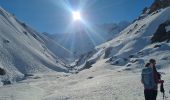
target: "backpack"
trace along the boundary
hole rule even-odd
[[[157,89],[157,85],[154,79],[153,69],[149,67],[145,67],[142,71],[141,77],[142,75],[142,81],[145,89]]]

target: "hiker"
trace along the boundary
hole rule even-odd
[[[161,83],[163,84],[165,82],[159,78],[161,77],[160,73],[158,73],[155,64],[156,66],[156,60],[152,59],[151,60],[150,58],[149,63],[146,64],[144,69],[142,71],[142,76],[141,74],[142,78],[141,81],[144,86],[144,92],[145,100],[156,100],[157,96],[158,88],[158,84]]]

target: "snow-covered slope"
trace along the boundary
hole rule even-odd
[[[43,38],[42,39],[43,36],[32,29],[25,24],[17,20],[14,16],[7,12],[2,8],[0,8],[0,67],[6,70],[6,75],[3,80],[6,79],[10,79],[11,81],[15,81],[20,79],[24,77],[24,74],[27,74],[39,72],[47,72],[51,71],[66,72],[66,70],[63,66],[59,58],[50,51],[46,45],[45,37]],[[60,51],[63,52],[65,51]]]
[[[165,42],[151,44],[151,40],[154,36],[157,31],[159,31],[158,27],[159,28],[161,24],[169,22],[170,16],[170,7],[166,7],[168,8],[158,10],[158,11],[153,12],[144,17],[137,20],[130,25],[124,30],[115,38],[111,40],[96,47],[95,51],[92,53],[90,57],[85,55],[83,60],[81,59],[77,62],[82,62],[77,65],[79,69],[85,68],[90,66],[95,63],[100,59],[107,59],[106,63],[107,62],[113,65],[118,65],[128,69],[131,68],[141,66],[138,64],[144,64],[147,60],[151,58],[155,58],[159,62],[163,62],[165,63],[160,63],[160,65],[165,66],[170,63],[170,44],[168,38],[164,40]],[[168,32],[168,29],[169,25],[166,25],[166,28]],[[160,32],[158,32],[163,35],[165,34]],[[157,55],[156,57],[154,56]]]
[[[57,56],[58,59],[62,62],[66,64],[68,64],[74,60],[74,53],[68,49],[66,48],[61,44],[56,41],[55,41],[47,36],[48,35],[43,34],[39,34],[39,35],[44,42],[45,46],[56,56]]]
[[[82,25],[81,29],[77,29],[77,26],[74,30],[73,28],[74,31],[72,32],[56,34],[47,34],[45,35],[51,38],[55,41],[62,45],[66,48],[71,52],[73,53],[73,57],[77,58],[86,53],[87,53],[95,48],[95,46],[99,45],[104,42],[111,40],[114,37],[121,31],[129,25],[129,22],[124,21],[117,24],[115,23],[110,23],[98,25],[90,26],[92,27],[91,29],[87,28],[84,28],[86,27]],[[75,31],[76,30],[78,31]]]

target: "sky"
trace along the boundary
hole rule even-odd
[[[117,23],[123,21],[127,21],[131,22],[132,21],[139,16],[143,8],[146,7],[150,6],[153,2],[153,0],[0,0],[0,6],[2,7],[9,12],[13,14],[20,20],[31,26],[33,28],[39,32],[45,32],[53,34],[54,33],[59,33],[68,32],[68,28],[76,23],[77,22],[73,21],[72,15],[72,11],[77,11],[78,9],[81,13],[81,17],[82,15],[83,22],[90,24],[98,24],[113,23]]]

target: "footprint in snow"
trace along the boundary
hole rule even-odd
[[[95,78],[91,76],[86,79],[90,79]]]

